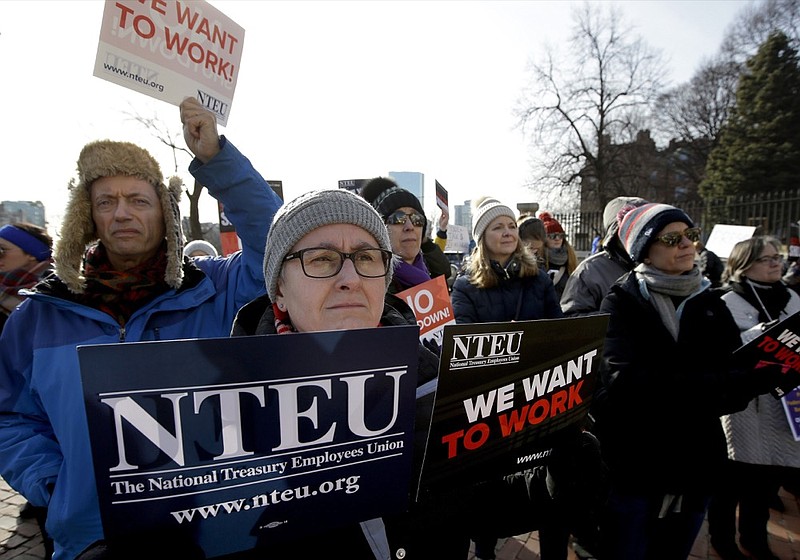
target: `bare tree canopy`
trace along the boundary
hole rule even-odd
[[[722,127],[727,120],[735,99],[735,91],[739,73],[738,65],[721,57],[700,67],[688,84],[682,84],[670,90],[659,98],[656,111],[661,130],[669,135],[670,139],[688,140],[705,139],[713,142],[717,138]]]
[[[677,161],[682,171],[696,184],[700,184],[706,177],[709,154],[717,147],[723,127],[727,124],[736,105],[736,92],[741,76],[747,72],[746,63],[775,31],[782,31],[797,49],[800,20],[800,0],[765,0],[745,6],[728,28],[716,58],[702,64],[688,83],[678,85],[660,97],[654,114],[658,121],[658,135],[660,139],[680,142],[684,157]]]
[[[659,137],[679,142],[684,156],[675,160],[680,169],[696,186],[704,179],[707,160],[712,149],[716,146],[720,132],[727,121],[735,102],[735,93],[740,71],[740,65],[721,56],[714,60],[703,64],[688,84],[682,84],[668,91],[658,98],[654,113],[654,117],[658,123]]]
[[[765,43],[774,31],[781,31],[788,37],[791,46],[797,50],[800,39],[800,0],[765,0],[757,4],[747,6],[731,25],[723,40],[720,50],[723,56],[736,63],[743,64],[747,59],[755,54],[759,47]]]
[[[568,44],[570,53],[562,58],[548,47],[542,61],[531,63],[531,83],[520,97],[515,114],[523,131],[531,136],[533,176],[532,190],[551,207],[558,206],[557,200],[580,190],[582,198],[593,197],[602,207],[609,199],[621,194],[635,194],[640,180],[635,176],[638,167],[629,165],[632,150],[618,150],[619,145],[639,139],[650,108],[660,92],[665,78],[665,65],[659,52],[651,48],[624,23],[618,8],[586,3],[573,12],[574,26]]]

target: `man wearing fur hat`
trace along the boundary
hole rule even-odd
[[[55,560],[120,557],[120,550],[105,549],[76,349],[77,345],[228,336],[237,308],[265,292],[262,264],[265,240],[271,219],[281,202],[244,156],[224,137],[218,135],[215,117],[193,98],[188,98],[179,106],[185,142],[195,156],[188,169],[224,206],[242,241],[243,249],[224,259],[185,259],[178,206],[181,183],[176,177],[165,183],[160,167],[147,151],[131,143],[104,140],[86,144],[77,160],[78,182],[70,185],[70,197],[55,254],[55,272],[26,293],[27,299],[10,318],[0,338],[0,475],[35,506],[48,506],[47,530],[55,541]],[[188,548],[168,541],[147,547],[149,557],[191,558]]]

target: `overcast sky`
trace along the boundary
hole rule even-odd
[[[432,187],[435,178],[448,189],[451,206],[490,193],[509,205],[536,200],[536,194],[521,187],[529,180],[528,142],[514,126],[513,107],[527,78],[527,61],[541,56],[544,44],[565,45],[571,24],[570,9],[576,3],[564,1],[321,1],[270,2],[211,0],[212,4],[245,29],[241,69],[227,127],[220,128],[268,180],[282,180],[287,200],[313,188],[336,187],[338,180],[367,178],[393,171],[424,172],[428,189],[425,206],[434,215]],[[172,156],[131,114],[160,120],[175,136],[181,131],[178,108],[92,76],[104,4],[101,0],[43,1],[0,1],[0,56],[6,76],[0,97],[5,123],[0,146],[4,161],[0,200],[42,200],[53,235],[66,203],[68,179],[75,177],[75,161],[84,143],[104,138],[137,142],[155,154],[167,176],[175,173]],[[701,62],[716,53],[727,26],[751,0],[630,0],[618,2],[627,21],[667,58],[673,83],[686,82]],[[201,208],[201,220],[216,221],[216,206],[207,194]],[[178,173],[189,183],[188,156],[181,156]]]

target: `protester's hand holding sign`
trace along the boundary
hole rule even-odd
[[[187,146],[201,162],[206,163],[219,153],[220,149],[219,142],[219,137],[216,120],[213,114],[204,108],[195,97],[187,97],[180,103],[180,115],[183,126],[184,138]]]

